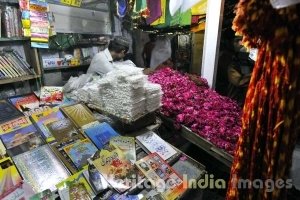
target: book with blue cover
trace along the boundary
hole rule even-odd
[[[86,134],[92,141],[96,146],[98,149],[102,149],[110,140],[110,139],[119,135],[110,125],[104,122],[103,123],[84,129],[84,131]]]
[[[84,139],[68,146],[64,147],[64,150],[71,159],[77,168],[77,169],[81,169],[88,164],[88,159],[92,157],[97,151],[98,150],[93,143],[91,143],[88,139]]]

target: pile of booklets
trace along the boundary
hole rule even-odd
[[[17,7],[8,5],[4,6],[1,6],[0,9],[0,20],[3,24],[3,32],[0,27],[0,37],[5,37],[9,38],[14,37],[21,37],[22,35],[21,19],[21,15],[20,11]],[[1,35],[1,31],[3,34],[4,35]]]
[[[91,111],[82,103],[61,103],[60,107],[47,106],[44,101],[40,101],[34,93],[22,96],[14,97],[0,101],[0,186],[0,198],[5,200],[12,199],[54,199],[59,196],[61,200],[78,199],[93,199],[96,195],[101,196],[105,199],[142,199],[140,195],[128,195],[148,179],[153,186],[153,191],[144,195],[158,194],[162,199],[171,200],[176,199],[185,191],[182,178],[166,161],[177,154],[177,151],[153,132],[148,132],[135,138],[131,137],[120,136],[109,124],[98,122]],[[137,154],[137,148],[143,148],[143,153]],[[158,185],[163,181],[166,185]]]
[[[13,50],[2,50],[4,51],[0,51],[0,79],[5,79],[14,78],[27,75],[31,75],[35,73],[30,69],[30,68],[29,64],[21,57],[17,51]]]
[[[121,119],[124,119],[128,121],[134,121],[145,115],[158,109],[161,105],[162,91],[160,85],[148,82],[148,77],[142,73],[141,68],[134,67],[123,64],[124,66],[118,68],[106,74],[103,78],[87,83],[85,86],[78,90],[77,95],[78,99],[88,104],[91,104],[97,108]]]

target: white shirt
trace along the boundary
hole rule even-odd
[[[100,52],[94,56],[89,67],[87,71],[87,74],[97,74],[102,76],[111,71],[114,69],[113,60],[113,59],[108,49],[106,48],[105,50]]]

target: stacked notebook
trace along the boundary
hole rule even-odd
[[[3,35],[3,37],[11,38],[12,37],[21,37],[22,35],[21,19],[21,15],[20,11],[17,7],[11,6],[5,5],[7,6],[2,6],[0,11],[3,24],[3,28],[4,30],[2,31]],[[2,36],[0,30],[0,37]]]

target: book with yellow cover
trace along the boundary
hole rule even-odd
[[[32,121],[36,123],[34,124],[40,129],[40,133],[41,131],[43,137],[48,143],[54,141],[55,139],[51,133],[47,126],[51,123],[57,121],[64,119],[65,119],[64,115],[62,113],[59,109],[60,108],[56,107],[42,112],[36,113],[35,113],[32,115],[31,116]]]
[[[22,184],[22,180],[20,175],[16,167],[13,163],[11,159],[11,158],[8,157],[0,160],[0,199],[4,199],[3,198],[19,188]]]
[[[152,153],[145,157],[135,163],[136,165],[140,170],[147,178],[156,189],[160,192],[164,199],[169,200],[174,200],[178,198],[179,196],[183,194],[186,189],[184,187],[184,183],[182,177],[171,167],[156,153]]]
[[[80,133],[76,128],[72,121],[69,119],[65,118],[57,121],[52,122],[48,124],[47,123],[47,128],[57,141],[62,141],[67,140],[78,135],[80,135]]]
[[[103,176],[111,186],[117,190],[117,191],[122,193],[131,188],[136,186],[139,182],[143,180],[143,176],[135,166],[135,165],[130,162],[130,160],[127,160],[123,152],[119,149],[115,149],[111,151],[103,149],[100,151],[100,155],[99,158],[93,161],[93,164],[96,168]]]
[[[61,109],[63,112],[65,114],[72,120],[77,127],[78,128],[80,128],[92,122],[97,121],[95,117],[94,117],[92,113],[84,104],[78,103],[79,104],[75,104],[63,107]]]
[[[81,200],[91,200],[95,195],[91,187],[88,183],[83,174],[83,172],[87,170],[87,168],[86,168],[81,171],[73,175],[56,185],[59,194],[61,199],[64,200],[80,199]]]

